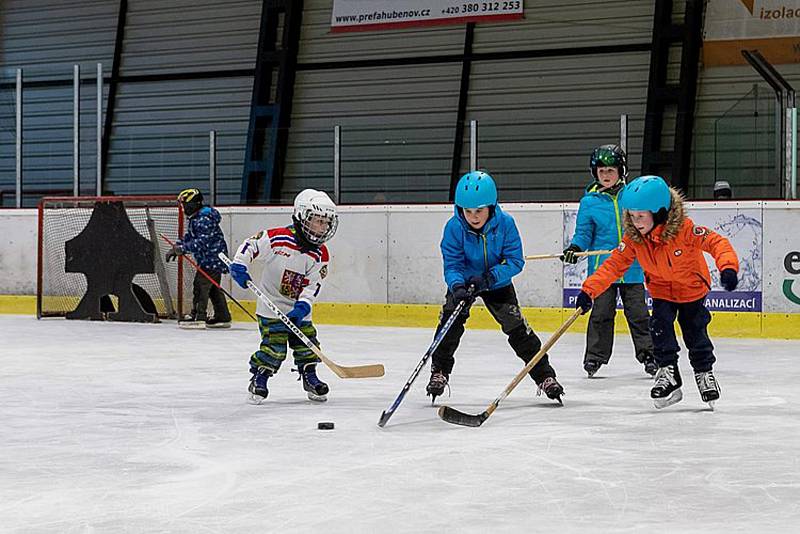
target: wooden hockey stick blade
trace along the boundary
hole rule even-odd
[[[490,414],[486,411],[476,415],[467,414],[448,406],[441,406],[438,411],[439,417],[446,422],[462,426],[477,427],[481,426],[488,418]]]
[[[367,378],[380,377],[384,376],[385,372],[384,366],[381,364],[370,364],[358,366],[342,366],[335,363],[328,359],[327,357],[321,356],[321,360],[340,378]]]

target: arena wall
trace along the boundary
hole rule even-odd
[[[453,214],[451,205],[342,206],[340,229],[331,244],[332,259],[328,281],[321,296],[317,321],[331,323],[412,326],[433,326],[445,291],[438,245],[444,223]],[[719,334],[800,338],[800,235],[789,231],[800,219],[800,203],[780,201],[719,202],[688,203],[690,214],[698,224],[706,225],[728,236],[737,248],[742,266],[740,291],[734,295],[715,290],[710,296],[716,318],[713,327]],[[33,313],[36,288],[37,215],[35,210],[0,210],[0,268],[4,274],[0,284],[0,311],[8,313]],[[529,262],[514,284],[530,321],[543,330],[558,326],[570,306],[570,288],[576,288],[585,275],[585,267],[564,269],[558,260]],[[577,205],[573,203],[505,204],[504,208],[515,216],[527,254],[559,252],[570,235]],[[287,224],[292,210],[288,207],[222,207],[223,228],[231,248],[262,228]],[[483,309],[475,308],[472,321],[474,326],[492,326],[491,320]],[[226,281],[235,298],[250,302],[250,294]]]

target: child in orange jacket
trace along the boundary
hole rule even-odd
[[[619,246],[597,271],[584,282],[576,304],[586,313],[591,308],[592,300],[606,290],[637,258],[645,273],[646,285],[653,299],[653,308],[649,326],[654,345],[654,355],[658,368],[651,394],[656,408],[664,408],[680,401],[682,381],[678,368],[678,345],[674,328],[676,318],[681,327],[702,400],[711,405],[720,397],[720,389],[711,370],[716,359],[706,330],[712,316],[703,303],[711,287],[711,278],[702,252],[713,255],[720,274],[721,283],[727,291],[733,291],[738,283],[739,260],[728,240],[707,228],[695,225],[685,214],[682,196],[658,176],[641,176],[627,185],[622,194],[621,204],[624,210],[625,235]]]

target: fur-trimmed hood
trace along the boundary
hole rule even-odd
[[[667,220],[663,226],[663,230],[660,235],[661,242],[667,242],[675,238],[681,230],[683,223],[686,218],[684,203],[684,199],[680,192],[670,186],[671,200],[671,206],[668,212]],[[624,213],[623,219],[625,234],[629,236],[634,242],[641,243],[644,241],[644,237],[635,227],[627,210]],[[657,227],[650,231],[652,232],[656,231]]]

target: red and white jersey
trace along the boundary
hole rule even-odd
[[[305,301],[312,306],[320,292],[323,281],[328,273],[329,252],[325,245],[302,249],[293,226],[263,230],[244,241],[235,254],[234,262],[248,265],[257,259],[265,263],[259,286],[274,304],[284,313],[288,313],[297,301]],[[269,318],[278,318],[260,300],[257,304],[257,315]],[[311,312],[304,320],[311,321]]]

